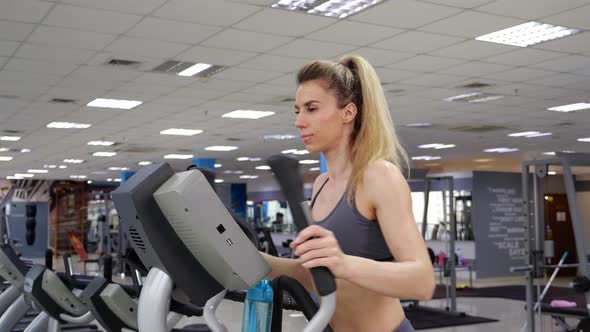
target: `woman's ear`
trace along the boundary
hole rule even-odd
[[[350,102],[344,107],[343,112],[343,123],[347,123],[354,122],[356,116],[358,111],[356,106],[354,103]]]

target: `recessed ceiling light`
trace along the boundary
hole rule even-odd
[[[521,47],[525,47],[568,36],[578,33],[579,30],[532,21],[501,30],[474,38],[477,40],[515,46]]]
[[[191,136],[202,133],[203,131],[204,130],[190,129],[185,129],[172,128],[161,131],[160,130],[160,134],[167,135],[174,135],[187,136]]]
[[[115,142],[109,141],[91,141],[87,143],[87,145],[98,146],[110,146],[114,145]]]
[[[194,157],[194,155],[188,154],[170,154],[164,156],[164,159],[189,159]]]
[[[414,123],[406,124],[406,127],[431,127],[432,125],[432,123],[421,122],[419,123]]]
[[[244,171],[238,170],[234,171],[230,170],[226,170],[222,173],[227,174],[242,174],[243,172]]]
[[[216,168],[218,168],[223,167],[221,166],[223,165],[218,163],[213,166]]]
[[[282,140],[293,139],[297,137],[296,135],[285,134],[283,135],[277,134],[279,135],[265,135],[262,137],[266,140]]]
[[[45,165],[42,167],[47,168],[53,169],[57,168],[57,165]]]
[[[499,147],[501,148],[497,148],[485,149],[484,152],[497,153],[505,153],[518,151],[520,149],[515,148],[511,148]]]
[[[443,157],[437,156],[415,156],[410,159],[415,160],[423,160],[427,161],[434,160],[438,160],[442,158]]]
[[[270,166],[264,165],[259,165],[261,166],[256,166],[255,169],[260,170],[269,170],[271,169]]]
[[[238,147],[232,146],[209,146],[211,147],[206,147],[205,150],[210,151],[230,151],[238,149]]]
[[[92,184],[94,182],[90,180],[87,181],[88,184]]]
[[[235,160],[239,161],[247,161],[251,158],[247,157],[240,157]]]
[[[120,109],[124,109],[128,110],[136,107],[142,104],[142,101],[127,100],[107,99],[102,98],[98,98],[85,105],[91,107],[105,108]]]
[[[570,154],[577,153],[575,151],[571,150],[563,150],[560,152],[564,153],[568,153]]]
[[[100,151],[92,154],[93,156],[102,157],[111,157],[116,155],[118,153],[114,152],[106,152]]]
[[[68,167],[65,165],[59,165],[58,168],[61,169],[65,169]]]
[[[14,176],[16,177],[25,178],[29,178],[34,177],[34,174],[20,173],[15,173]]]
[[[574,103],[576,104],[571,104],[559,106],[549,108],[547,109],[551,111],[566,112],[573,112],[577,111],[590,109],[590,103]]]
[[[222,179],[215,179],[215,183],[222,183],[225,181]]]
[[[26,172],[31,173],[40,173],[38,174],[48,173],[48,170],[34,169],[30,169]]]
[[[64,159],[63,162],[66,163],[74,163],[78,164],[79,163],[83,163],[84,161],[85,160],[77,159]]]
[[[222,115],[222,117],[234,118],[247,119],[258,119],[269,116],[275,114],[275,112],[267,111],[244,110],[243,110],[236,110]]]
[[[152,164],[152,162],[150,161],[142,161],[138,162],[138,164],[139,165],[143,166]]]
[[[525,137],[528,138],[542,137],[547,136],[552,136],[552,133],[548,132],[539,132],[539,133],[528,135]]]
[[[13,157],[5,156],[0,156],[0,161],[9,161],[13,160]]]
[[[315,164],[321,162],[318,160],[300,160],[299,163],[302,164]]]
[[[452,148],[456,146],[453,144],[445,144],[437,143],[433,143],[431,144],[426,144],[418,146],[419,148],[423,148],[425,149],[429,148],[438,149],[443,149]]]
[[[21,139],[21,137],[15,136],[0,136],[0,140],[5,141],[17,141]]]
[[[21,149],[20,152],[22,153],[26,153],[31,152],[31,150],[29,149],[24,148],[26,149]]]
[[[316,171],[320,171],[320,167],[314,167],[312,168],[311,168],[308,170],[313,172]]]
[[[74,123],[68,122],[52,122],[47,125],[47,128],[66,129],[85,129],[91,127],[91,125],[89,124]]]
[[[212,64],[198,63],[178,73],[177,75],[181,76],[185,76],[188,77],[193,76],[212,67]]]
[[[10,150],[7,148],[0,148],[0,152],[5,152]]]
[[[555,175],[558,173],[555,171],[548,171],[547,174],[550,175]]]
[[[590,142],[590,137],[586,138],[579,138],[578,141],[585,142]]]
[[[254,179],[258,178],[258,175],[241,175],[240,178],[243,179]]]
[[[88,177],[85,175],[70,175],[69,177],[73,179],[85,179]]]
[[[527,131],[525,132],[520,132],[508,134],[508,136],[513,137],[519,137],[526,136],[534,134],[538,134],[540,132],[534,131]]]
[[[108,170],[115,171],[126,171],[130,169],[127,167],[109,167]]]
[[[556,154],[556,152],[543,152],[543,155],[555,156]]]
[[[274,8],[283,9],[294,11],[303,11],[311,14],[332,17],[343,18],[355,14],[375,5],[376,4],[381,2],[384,0],[302,0],[280,0],[271,6]]]
[[[297,151],[297,149],[290,149],[286,150],[283,150],[282,153],[285,154],[289,154],[293,153]]]

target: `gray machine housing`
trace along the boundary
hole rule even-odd
[[[234,220],[213,189],[204,175],[198,169],[175,174],[154,193],[154,197],[160,208],[180,238],[205,269],[223,286],[228,289],[246,289],[253,286],[271,271],[270,266]]]

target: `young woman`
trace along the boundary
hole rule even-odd
[[[273,269],[270,277],[286,274],[296,278],[309,290],[313,290],[313,282],[307,269],[324,265],[334,274],[337,284],[337,307],[331,323],[334,331],[387,331],[406,332],[414,330],[405,316],[399,299],[429,300],[432,296],[435,284],[432,265],[424,242],[413,218],[410,190],[401,170],[403,161],[408,166],[407,156],[398,141],[381,84],[372,66],[360,56],[347,56],[337,63],[326,61],[315,61],[301,68],[297,77],[295,124],[307,149],[313,153],[322,152],[326,158],[327,172],[318,176],[313,186],[312,201],[312,214],[315,224],[301,231],[291,245],[299,259],[292,260],[266,256]]]

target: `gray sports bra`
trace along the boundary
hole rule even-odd
[[[348,203],[345,192],[335,207],[325,219],[315,223],[333,232],[343,252],[348,255],[352,255],[380,261],[389,261],[393,260],[392,254],[387,246],[378,222],[367,220],[357,209],[354,200],[352,208]],[[329,179],[327,179],[312,199],[311,205],[312,209],[319,194]]]

